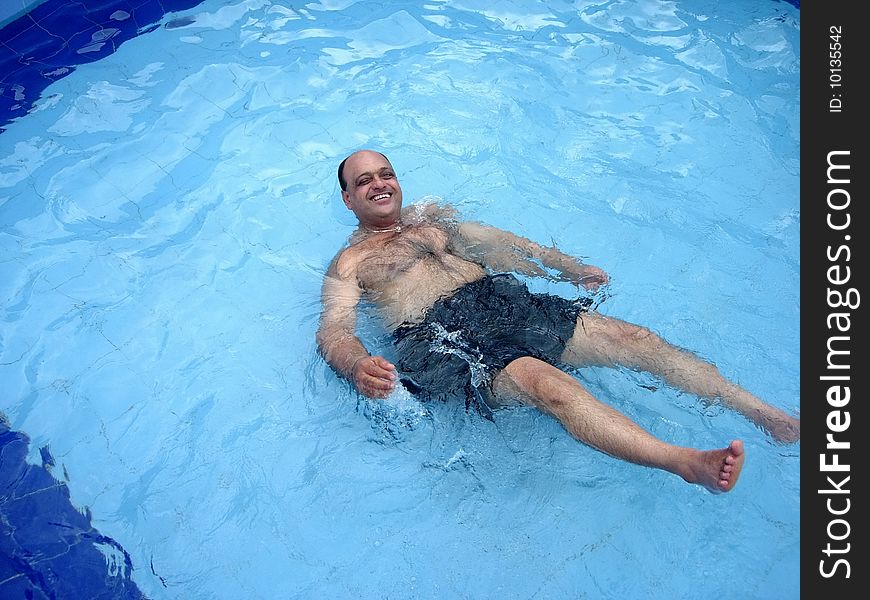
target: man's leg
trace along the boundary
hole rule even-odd
[[[535,406],[558,419],[574,437],[595,448],[613,456],[633,463],[665,470],[680,476],[688,482],[702,485],[715,492],[730,491],[736,483],[745,457],[742,441],[732,441],[729,447],[719,450],[703,451],[672,445],[657,439],[621,413],[595,399],[575,378],[544,362],[530,357],[513,360],[495,379],[492,387],[498,401],[516,399]]]
[[[573,336],[566,346],[561,360],[573,366],[620,366],[646,371],[662,379],[670,385],[706,399],[723,402],[727,406],[739,412],[780,442],[796,442],[800,436],[800,421],[765,403],[741,387],[725,379],[715,366],[686,351],[669,344],[648,329],[617,319],[590,312],[579,315]]]

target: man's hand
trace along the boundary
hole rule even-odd
[[[584,286],[586,290],[594,292],[599,286],[606,285],[609,281],[609,277],[606,272],[599,268],[591,265],[581,264],[575,277],[572,277],[575,283]]]
[[[356,361],[352,368],[352,381],[358,391],[369,398],[386,398],[395,388],[397,378],[396,367],[384,358],[380,356],[366,356]]]

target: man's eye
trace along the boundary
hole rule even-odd
[[[371,182],[371,178],[361,178],[357,183],[358,186],[361,186],[366,185]]]
[[[382,174],[382,178],[387,179],[391,179],[395,177],[395,174],[391,172],[385,172]]]

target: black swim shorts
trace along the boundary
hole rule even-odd
[[[410,391],[427,399],[465,396],[467,402],[481,399],[480,394],[487,391],[498,372],[515,359],[527,356],[558,364],[565,346],[573,334],[577,318],[593,301],[589,298],[570,300],[552,295],[531,293],[525,284],[510,274],[496,274],[465,285],[449,297],[438,300],[426,313],[422,323],[400,325],[392,335],[397,351],[400,376]]]

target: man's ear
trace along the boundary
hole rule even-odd
[[[348,192],[343,190],[341,191],[342,199],[346,207],[350,210],[352,210],[352,208],[350,202],[350,196]]]

